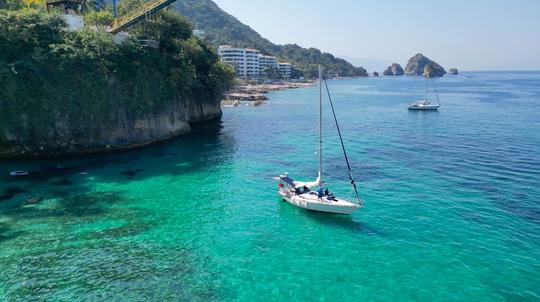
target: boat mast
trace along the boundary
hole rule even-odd
[[[322,106],[322,84],[323,86],[322,68],[320,64],[319,67],[319,78],[320,86],[319,84],[320,91],[319,106],[319,187],[322,188],[323,186],[323,181],[322,176],[323,172],[322,157],[322,150],[323,146],[322,135],[322,111],[323,113]]]
[[[425,101],[428,101],[428,97],[429,81],[429,76],[426,76],[426,82],[425,97]]]
[[[435,86],[435,81],[432,81],[433,88],[436,96],[438,105],[440,106],[440,101],[439,96],[437,90]]]

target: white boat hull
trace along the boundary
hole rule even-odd
[[[426,100],[422,101],[420,101],[410,104],[408,107],[409,110],[438,110],[440,106],[440,104],[432,104]]]
[[[427,106],[409,106],[408,109],[411,110],[438,110],[440,106],[438,105],[429,105]]]
[[[346,215],[351,214],[362,207],[357,204],[350,202],[337,198],[334,200],[329,200],[325,197],[319,199],[317,195],[311,194],[310,193],[304,194],[294,194],[291,192],[283,189],[279,191],[279,195],[283,198],[283,200],[292,205],[309,210],[321,212],[340,214]]]

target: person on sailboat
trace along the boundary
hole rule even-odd
[[[317,190],[318,198],[321,199],[323,198],[324,194],[324,189],[321,187],[320,186]]]

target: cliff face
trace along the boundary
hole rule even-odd
[[[431,60],[420,53],[410,58],[405,68],[404,73],[407,75],[424,75],[431,77],[442,77],[446,72],[444,68],[437,63]],[[425,74],[426,70],[426,66],[430,70]]]
[[[20,120],[21,124],[4,128],[0,136],[0,159],[17,158],[32,158],[70,156],[102,152],[107,152],[130,149],[144,146],[170,139],[176,136],[184,134],[191,130],[191,124],[211,120],[221,115],[220,99],[202,102],[198,100],[192,100],[171,105],[159,112],[150,113],[137,117],[130,116],[126,111],[121,109],[111,112],[114,122],[107,125],[81,125],[69,121],[64,117],[57,116],[57,120],[50,124],[47,129],[41,129],[40,133],[48,133],[44,137],[27,136],[18,131],[17,126],[21,126],[26,129],[31,128],[28,124],[33,122],[23,115]],[[33,130],[26,133],[35,133]]]

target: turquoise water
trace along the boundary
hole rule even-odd
[[[437,112],[407,112],[406,104],[423,96],[424,80],[410,77],[329,81],[353,166],[366,207],[349,217],[309,212],[279,201],[273,176],[286,171],[298,178],[310,180],[316,178],[316,141],[317,87],[272,93],[268,105],[261,107],[225,108],[222,121],[197,128],[192,134],[169,143],[124,154],[91,157],[81,160],[0,163],[0,300],[94,301],[114,298],[119,301],[178,300],[209,301],[540,301],[540,72],[469,73],[436,80],[443,107]],[[326,119],[325,167],[330,188],[343,196],[353,197],[346,180],[345,166],[330,119]],[[11,179],[6,174],[17,169],[41,171],[32,179]]]

